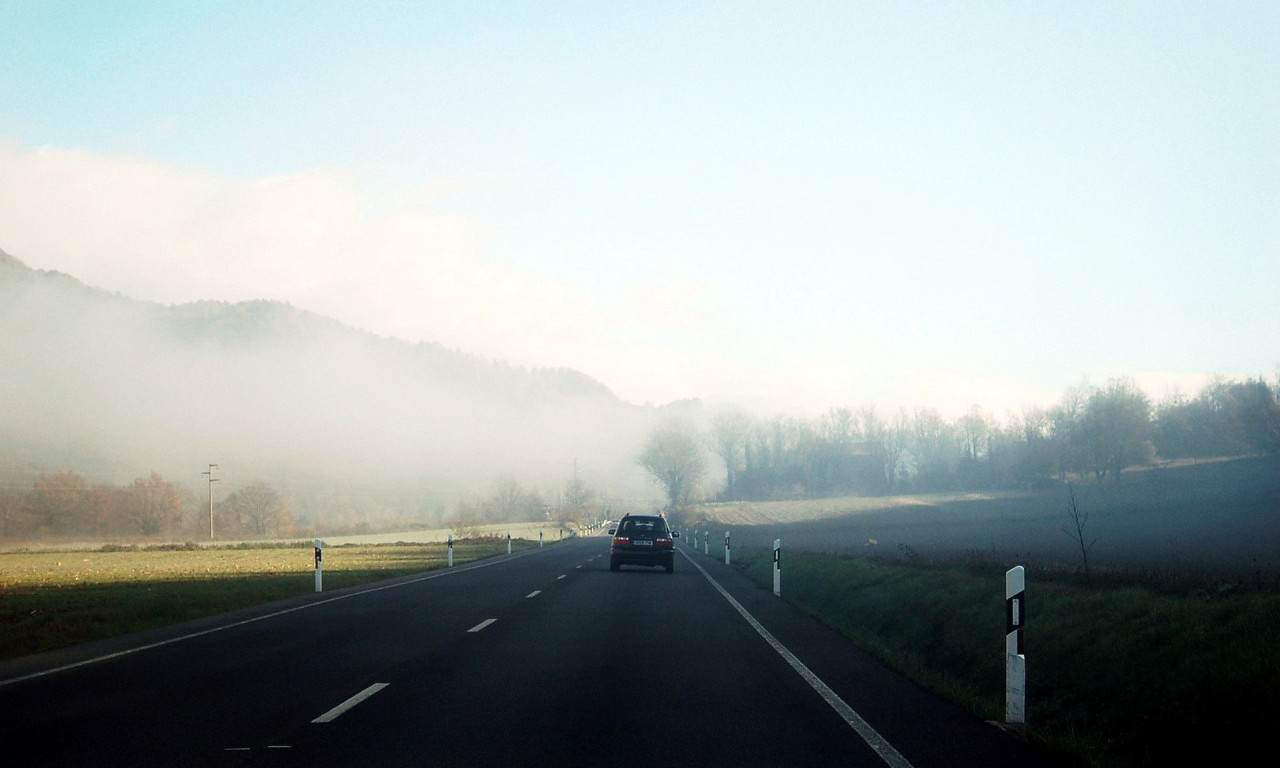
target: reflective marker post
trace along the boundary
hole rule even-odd
[[[543,544],[543,531],[539,530],[539,548],[542,548]]]
[[[314,540],[315,581],[315,592],[322,592],[322,540],[318,538]]]
[[[1025,661],[1024,631],[1026,614],[1025,603],[1025,572],[1023,566],[1017,566],[1006,572],[1006,723],[1020,730],[1025,728],[1026,721],[1025,698],[1026,669]]]
[[[730,564],[730,532],[726,531],[724,536],[725,548],[725,564],[728,565]]]
[[[512,552],[512,544],[511,535],[508,531],[507,538],[507,553],[509,556]]]
[[[453,533],[448,534],[447,547],[447,564],[450,568],[453,566],[454,552],[454,542]]]
[[[773,590],[774,594],[780,596],[781,572],[780,564],[781,544],[781,539],[776,539],[774,543],[773,552]]]

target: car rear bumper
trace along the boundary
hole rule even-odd
[[[665,548],[654,550],[611,550],[610,556],[612,564],[621,565],[671,566],[674,562],[674,550]]]

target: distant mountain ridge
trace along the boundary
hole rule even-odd
[[[172,306],[138,300],[87,285],[65,273],[33,269],[0,250],[0,473],[13,466],[37,472],[72,468],[122,483],[153,470],[172,478],[195,480],[206,463],[219,463],[228,489],[253,477],[274,483],[300,504],[317,508],[367,506],[356,518],[383,511],[401,515],[439,507],[509,476],[552,493],[579,462],[588,480],[615,493],[645,493],[645,483],[634,460],[658,410],[624,403],[599,381],[571,369],[525,369],[424,342],[415,343],[379,336],[282,302],[259,300],[234,303],[203,301]]]
[[[228,346],[315,337],[332,338],[345,337],[381,347],[388,354],[418,356],[423,365],[443,376],[459,376],[469,384],[475,383],[470,371],[480,378],[504,379],[515,389],[577,397],[586,396],[616,399],[615,395],[602,383],[581,372],[566,368],[517,368],[499,361],[490,361],[456,350],[450,350],[436,343],[407,341],[380,336],[280,301],[265,299],[230,302],[207,300],[171,305],[138,300],[91,286],[63,272],[31,268],[12,255],[0,249],[0,290],[8,289],[13,282],[30,286],[41,283],[49,287],[80,295],[87,300],[139,305],[153,314],[156,322],[167,326],[174,339],[196,343],[214,341]]]

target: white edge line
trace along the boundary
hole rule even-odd
[[[770,645],[847,723],[891,768],[913,768],[912,764],[903,756],[834,691],[819,678],[765,628],[698,563],[686,554],[685,559],[695,566],[707,580]]]
[[[267,614],[250,618],[172,638],[16,677],[0,680],[0,687],[43,677],[89,665],[122,657],[273,618],[366,594],[407,586],[427,580],[498,564],[539,550],[508,556],[500,556],[496,559],[488,559],[450,569],[446,568],[437,570],[411,580],[371,587]]]
[[[314,723],[328,723],[335,719],[389,685],[385,683],[375,683],[340,704],[319,717],[310,722]]]

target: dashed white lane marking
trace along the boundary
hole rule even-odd
[[[481,631],[497,621],[496,617],[485,620],[468,630],[468,633],[476,633]]]
[[[557,580],[561,580],[565,578],[566,578],[567,574],[563,574],[559,576],[558,575]]]
[[[123,650],[7,679],[0,680],[0,687],[52,675],[85,666],[115,659],[270,619],[336,602],[387,590],[400,588],[426,581],[500,564],[539,551],[531,550],[527,552],[470,563],[453,569],[442,569],[414,578],[389,584],[379,584],[355,591],[258,616]]]
[[[525,597],[529,598],[537,597],[540,593],[541,595],[541,590],[534,590],[534,591],[530,593]]]
[[[862,717],[767,630],[698,563],[686,554],[686,560],[695,566],[710,583],[769,644],[846,722],[890,768],[913,768],[912,764],[903,756],[882,736],[869,725]]]
[[[388,683],[375,683],[312,721],[312,723],[329,723],[352,708],[388,686]]]

